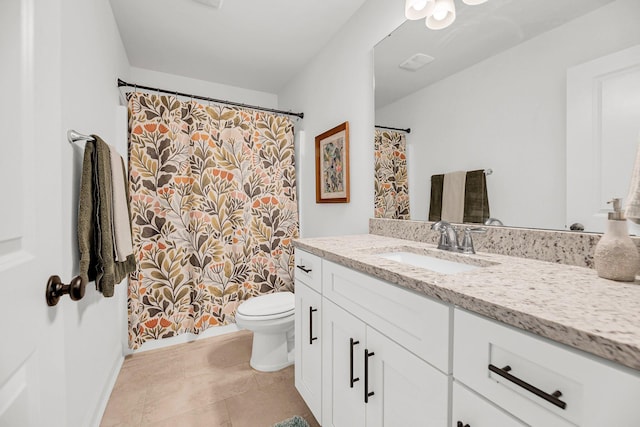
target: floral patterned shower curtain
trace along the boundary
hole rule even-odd
[[[129,117],[130,195],[135,253],[138,263],[137,270],[129,277],[129,346],[135,349],[148,340],[168,337],[187,332],[198,333],[210,327],[234,322],[235,309],[240,302],[250,297],[293,288],[293,249],[291,240],[298,236],[298,227],[293,136],[293,126],[289,118],[268,113],[218,105],[212,106],[180,101],[176,97],[134,93],[129,96]]]
[[[375,129],[374,148],[374,160],[375,180],[374,184],[375,194],[375,218],[410,219],[408,185],[408,181],[406,161],[406,142],[404,133],[386,130]]]

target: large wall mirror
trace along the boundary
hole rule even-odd
[[[582,223],[587,231],[602,232],[606,226],[607,201],[613,197],[627,197],[640,133],[640,0],[490,0],[480,5],[470,6],[455,0],[457,18],[447,29],[429,30],[423,20],[406,22],[374,47],[376,125],[412,129],[406,137],[411,220],[426,220],[429,210],[432,175],[491,168],[493,173],[486,178],[490,216],[500,219],[506,226],[554,229],[568,229],[571,224]],[[416,54],[427,55],[430,62],[413,72],[398,66]],[[639,234],[640,228],[632,228],[632,233]]]

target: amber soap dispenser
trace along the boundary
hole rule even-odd
[[[619,281],[630,282],[634,281],[637,273],[640,268],[640,256],[635,245],[629,235],[626,219],[621,209],[621,198],[616,198],[608,202],[613,204],[613,211],[608,213],[608,218],[607,229],[596,246],[594,257],[595,266],[598,276],[607,279]]]

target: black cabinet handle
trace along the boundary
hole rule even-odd
[[[313,312],[317,312],[318,310],[313,308],[309,305],[309,344],[312,345],[314,340],[318,340],[318,337],[313,337],[313,319],[312,314]]]
[[[368,365],[369,367],[368,361],[369,357],[374,356],[375,352],[370,352],[366,348],[364,351],[364,372],[365,376],[364,381],[364,402],[368,404],[368,398],[374,395],[375,394],[373,391],[371,392],[368,391],[368,385],[369,381],[368,374]]]
[[[356,341],[352,338],[350,338],[350,388],[353,388],[355,382],[359,381],[359,378],[354,378],[354,373],[353,375],[354,367],[354,346],[360,343],[358,342],[360,341]]]
[[[463,422],[459,421],[457,421],[457,427],[470,427],[470,425],[468,424],[463,424]]]
[[[307,268],[303,265],[296,265],[297,268],[305,272],[306,273],[310,273],[312,270],[313,269]]]
[[[557,390],[551,394],[549,394],[526,382],[510,374],[511,369],[508,365],[502,368],[498,368],[492,364],[488,364],[488,369],[493,372],[501,376],[511,382],[519,386],[541,398],[564,410],[567,404],[558,398],[562,396],[562,393],[558,390]]]

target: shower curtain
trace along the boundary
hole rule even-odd
[[[129,278],[129,346],[135,349],[147,340],[165,338],[188,332],[196,334],[210,327],[234,322],[235,309],[240,302],[253,296],[284,290],[292,290],[294,254],[291,240],[298,236],[298,221],[292,124],[289,118],[264,112],[232,107],[183,102],[172,96],[131,93],[129,97],[129,121],[130,195],[134,251],[138,266]]]
[[[376,218],[410,219],[407,169],[406,160],[406,142],[404,133],[387,130],[375,129],[374,148],[374,161],[375,179],[374,183],[375,195],[375,204],[374,213]]]

